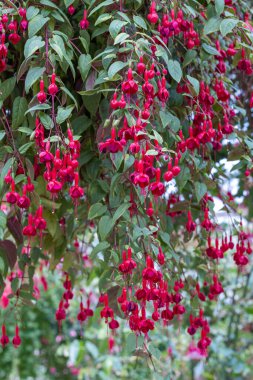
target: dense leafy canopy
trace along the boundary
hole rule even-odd
[[[0,3],[0,128],[1,200],[0,223],[0,274],[3,361],[9,366],[8,350],[23,345],[26,354],[38,349],[48,378],[70,378],[75,374],[81,378],[145,377],[188,378],[190,371],[185,359],[207,360],[206,370],[197,366],[207,379],[224,378],[249,378],[251,363],[241,367],[238,363],[248,362],[253,349],[243,331],[251,331],[251,272],[250,255],[252,251],[252,186],[253,32],[250,2],[229,0],[145,1],[48,0],[15,2],[8,0]],[[36,377],[40,362],[28,371],[21,354],[15,353],[19,360],[12,370],[21,378]],[[57,334],[57,327],[62,335],[57,341],[58,346],[55,358],[47,347]],[[65,353],[68,347],[72,353],[71,366],[67,368]],[[136,358],[149,362],[149,368],[134,365]],[[225,363],[216,359],[229,356]],[[42,286],[47,295],[39,295]],[[238,344],[245,350],[238,354]],[[111,355],[120,352],[120,358]]]

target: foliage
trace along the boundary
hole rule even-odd
[[[118,366],[120,376],[152,377],[153,369],[158,368],[155,376],[172,377],[189,376],[188,367],[181,373],[179,362],[183,362],[182,355],[190,341],[189,334],[196,336],[193,351],[203,360],[211,349],[204,376],[208,378],[249,378],[252,347],[241,329],[249,329],[251,310],[250,300],[252,225],[252,157],[253,143],[251,130],[253,102],[252,81],[252,53],[253,35],[249,2],[226,0],[204,1],[112,1],[43,0],[22,2],[22,7],[11,1],[1,2],[0,89],[1,120],[0,141],[1,145],[0,280],[2,299],[2,346],[7,345],[7,335],[14,336],[14,325],[19,325],[27,357],[35,339],[41,350],[45,368],[57,367],[57,373],[67,366],[60,354],[53,358],[50,350],[41,345],[45,331],[50,331],[48,339],[53,345],[53,331],[48,328],[58,322],[59,328],[64,330],[71,320],[78,331],[83,322],[87,323],[87,339],[76,339],[80,358],[74,364],[81,368],[83,349],[88,351],[90,372],[96,367],[94,378],[110,377],[108,366]],[[32,309],[38,294],[38,280],[47,288],[44,272],[53,271],[58,288],[36,304],[37,311]],[[135,371],[133,353],[149,362],[149,369],[137,366]],[[174,339],[173,334],[181,326],[188,329],[183,338]],[[122,350],[120,359],[107,354],[107,328],[110,352]],[[176,352],[168,356],[169,340],[175,342]],[[235,369],[239,362],[246,366],[231,375],[229,365]],[[79,311],[76,322],[71,310],[73,303]],[[100,314],[103,326],[94,338]],[[28,377],[20,366],[18,372],[22,379]],[[26,337],[28,321],[34,326]],[[244,303],[236,307],[239,293]],[[48,320],[48,324],[34,321],[37,312],[38,320]],[[232,360],[224,363],[223,356],[229,355]],[[246,347],[242,354],[236,350],[241,346]],[[137,335],[140,347],[133,346]],[[4,360],[9,363],[8,355],[4,353]]]

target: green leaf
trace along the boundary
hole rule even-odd
[[[224,0],[215,0],[215,9],[217,13],[217,15],[221,15],[219,14],[223,13],[225,5]]]
[[[142,336],[138,336],[138,337],[133,333],[131,333],[127,335],[125,347],[126,345],[126,351],[129,353],[131,353],[135,351],[137,347],[142,347],[144,342],[144,337]]]
[[[92,92],[92,89],[89,94],[89,91],[84,92],[80,92],[80,93],[85,95],[90,95],[88,96],[83,96],[83,102],[86,109],[93,115],[95,114],[99,106],[99,102],[101,97],[100,91],[96,91],[96,93]]]
[[[39,8],[33,7],[35,6],[31,6],[29,7],[28,7],[26,15],[26,17],[28,21],[32,19],[34,17],[39,13]]]
[[[195,181],[194,186],[195,188],[197,201],[200,202],[203,197],[206,193],[207,191],[207,187],[204,183],[196,182]]]
[[[160,114],[159,112],[161,119],[163,128],[170,127],[168,128],[172,128],[173,131],[176,132],[180,129],[180,120],[175,116],[169,112],[167,111],[160,111]]]
[[[110,244],[108,242],[104,241],[102,242],[101,242],[93,248],[93,249],[90,255],[91,259],[95,258],[96,254],[105,250],[110,247]]]
[[[134,14],[133,18],[135,25],[140,27],[145,30],[147,30],[147,26],[145,21],[142,17],[138,16],[135,16]]]
[[[104,1],[97,6],[91,11],[89,12],[89,16],[90,16],[94,13],[98,11],[100,8],[110,5],[114,3],[114,0],[107,0],[105,1]]]
[[[185,186],[187,182],[191,177],[191,174],[189,168],[187,166],[183,165],[181,168],[181,172],[179,174],[176,178],[176,181],[179,187],[179,190],[182,191]]]
[[[115,39],[117,35],[118,35],[121,30],[127,23],[126,21],[118,20],[113,20],[110,24],[109,28],[109,32],[112,37],[113,38]]]
[[[30,68],[27,74],[25,81],[25,91],[27,94],[29,90],[34,83],[42,76],[45,71],[45,67],[33,67],[31,68]]]
[[[58,221],[56,215],[48,210],[44,210],[43,213],[43,215],[47,223],[47,229],[51,236],[54,237],[56,233]]]
[[[112,218],[106,215],[100,219],[98,226],[98,229],[101,240],[105,240],[105,239],[107,236],[111,231],[114,225]]]
[[[238,24],[239,20],[237,19],[227,18],[229,19],[225,19],[221,22],[220,27],[221,34],[225,37],[227,34],[231,33],[235,26]]]
[[[56,121],[58,124],[62,124],[65,120],[69,118],[74,108],[74,106],[72,105],[69,106],[65,108],[63,107],[58,107],[56,119]]]
[[[127,16],[127,14],[120,11],[118,11],[117,14],[128,23],[130,24],[131,22],[130,18]]]
[[[70,91],[65,87],[60,87],[60,89],[68,95],[74,102],[77,109],[78,109],[78,104],[76,99]]]
[[[10,268],[12,269],[14,266],[17,260],[17,250],[16,246],[12,241],[8,240],[3,240],[1,241],[0,242],[0,250],[3,255],[5,255],[5,259],[6,258]]]
[[[196,58],[197,54],[196,50],[188,50],[184,58],[183,65],[183,67],[186,67],[188,65]]]
[[[116,73],[117,73],[125,67],[129,65],[129,62],[126,62],[118,61],[116,62],[115,62],[109,67],[108,72],[108,76],[109,78],[113,78]]]
[[[219,51],[215,48],[205,43],[204,44],[203,42],[202,47],[208,54],[220,56],[220,55]]]
[[[67,57],[64,41],[59,35],[55,34],[54,34],[52,39],[49,40],[50,45],[55,51],[59,57],[62,62],[64,57],[66,60],[66,55]]]
[[[19,287],[19,278],[14,278],[11,282],[11,288],[13,293],[16,294],[17,290]]]
[[[98,18],[95,23],[95,27],[96,26],[112,18],[112,15],[107,13],[103,14],[101,14]]]
[[[89,210],[88,217],[89,220],[92,220],[103,215],[107,210],[107,206],[104,205],[100,203],[95,203],[97,204],[92,205]]]
[[[92,121],[85,115],[83,115],[76,118],[76,119],[72,121],[72,126],[75,134],[80,135],[92,125]]]
[[[171,76],[176,82],[180,82],[180,81],[182,77],[182,70],[180,65],[178,61],[173,60],[169,60],[168,63],[168,70]]]
[[[220,27],[221,22],[221,18],[217,17],[211,17],[207,22],[204,27],[204,29],[203,31],[205,35],[218,31]]]
[[[38,104],[28,109],[25,114],[34,112],[35,111],[46,110],[51,108],[51,106],[49,104],[45,103],[43,104]]]
[[[114,44],[114,45],[123,43],[129,36],[130,35],[124,32],[119,34],[118,34],[115,39]]]
[[[126,203],[121,205],[120,205],[118,209],[116,211],[113,216],[113,223],[115,224],[116,221],[128,210],[131,205],[130,203]]]
[[[74,3],[74,0],[64,0],[64,3],[66,7],[67,8]]]
[[[29,38],[30,38],[37,34],[37,33],[50,19],[49,17],[45,17],[45,18],[41,15],[39,14],[37,15],[31,19],[28,25],[28,34]]]
[[[145,154],[149,156],[154,156],[158,155],[158,151],[151,149],[147,151],[146,152]]]
[[[9,170],[13,165],[14,161],[13,157],[12,157],[8,159],[1,170],[0,177],[2,181],[7,174]]]
[[[91,61],[92,59],[90,55],[88,54],[82,54],[79,56],[78,63],[78,68],[81,74],[83,81],[85,81],[87,77],[91,67]]]
[[[48,114],[41,112],[39,112],[39,117],[41,122],[45,128],[49,130],[53,128],[53,122],[51,118]]]
[[[0,131],[0,141],[2,141],[6,134],[5,131]]]
[[[33,37],[27,40],[24,47],[24,54],[25,58],[27,58],[37,51],[39,49],[40,49],[45,46],[45,42],[43,41],[41,36],[33,36]]]
[[[16,97],[13,103],[12,112],[12,126],[14,129],[20,126],[23,122],[25,117],[25,113],[27,109],[27,102],[26,98],[22,97]]]
[[[5,213],[1,210],[0,211],[0,228],[5,229],[7,221],[7,217]]]
[[[19,148],[19,153],[21,154],[25,154],[31,146],[33,146],[34,143],[32,142],[28,142],[30,143],[27,143],[23,145]]]
[[[0,84],[0,101],[5,101],[3,100],[7,99],[14,89],[16,82],[16,77],[14,76],[10,78],[5,80],[5,81]]]
[[[188,75],[187,74],[187,78],[192,85],[195,91],[196,95],[200,94],[199,93],[200,88],[200,84],[198,80],[197,79],[192,77]]]

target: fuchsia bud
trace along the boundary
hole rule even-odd
[[[9,338],[6,333],[6,327],[3,323],[2,328],[2,335],[0,339],[1,344],[3,348],[9,343]]]
[[[74,6],[73,5],[72,3],[68,8],[68,13],[72,16],[75,12],[76,10]]]
[[[53,73],[51,79],[51,83],[48,88],[48,91],[50,95],[55,96],[58,91],[59,90],[57,85],[55,83],[56,76],[55,73]]]
[[[21,339],[19,335],[19,329],[17,325],[16,324],[15,331],[15,335],[12,341],[14,347],[17,348],[19,347],[21,343]]]
[[[79,25],[82,30],[84,30],[88,29],[89,25],[89,21],[87,19],[87,10],[85,9],[83,13],[83,19],[80,21]]]
[[[41,104],[46,102],[46,93],[44,91],[44,82],[42,79],[40,82],[40,91],[37,95],[37,100],[38,98],[39,103],[41,103]]]

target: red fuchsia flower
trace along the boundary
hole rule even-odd
[[[42,79],[40,82],[40,91],[37,95],[37,98],[40,104],[42,104],[46,102],[46,98],[47,98],[46,94],[44,90],[44,82]]]
[[[59,304],[58,310],[57,308],[55,315],[55,318],[57,321],[59,325],[60,326],[62,322],[62,321],[66,319],[66,314],[65,310],[63,306],[63,301],[61,300]]]
[[[250,108],[253,108],[253,93],[252,91],[250,98]]]
[[[21,39],[21,36],[15,32],[14,32],[10,34],[9,33],[8,40],[14,45],[18,44]]]
[[[154,196],[159,196],[163,195],[165,191],[165,187],[163,183],[161,181],[160,183],[161,172],[160,168],[157,168],[156,171],[156,182],[152,183],[151,182],[150,189],[151,191]]]
[[[128,69],[127,80],[122,83],[122,89],[123,93],[128,94],[126,95],[131,95],[135,94],[138,90],[138,85],[133,78],[132,69],[130,68]]]
[[[8,54],[8,50],[5,44],[5,34],[2,34],[1,38],[0,53],[0,59],[2,59],[6,58],[7,54]]]
[[[108,321],[109,317],[112,321],[114,318],[114,313],[112,309],[108,306],[108,295],[106,292],[104,295],[100,296],[99,301],[103,303],[104,303],[104,308],[100,311],[101,318],[104,318],[106,323],[108,323]]]
[[[72,3],[68,8],[68,13],[72,16],[75,12],[76,10],[74,6],[73,5]]]
[[[43,217],[43,207],[44,206],[40,205],[37,210],[35,215],[34,222],[36,230],[39,230],[40,242],[40,248],[42,245],[43,231],[45,230],[47,226],[47,222],[46,221]]]
[[[151,219],[154,213],[153,205],[151,201],[149,204],[149,206],[146,211],[146,213]]]
[[[23,191],[22,196],[20,196],[17,202],[17,206],[22,209],[28,209],[30,205],[30,199],[26,196],[27,190],[25,185],[23,188]]]
[[[213,275],[213,284],[210,285],[208,297],[211,300],[215,299],[217,296],[224,292],[222,285],[218,280],[218,277],[215,275]]]
[[[29,214],[28,217],[28,225],[23,228],[23,232],[22,232],[24,236],[26,236],[30,238],[36,235],[36,230],[34,224],[34,219],[32,214]]]
[[[214,88],[216,92],[219,101],[225,102],[229,100],[230,98],[230,93],[225,89],[224,84],[222,81],[218,81],[218,79],[217,78],[215,84]]]
[[[191,212],[189,209],[187,216],[188,216],[188,220],[186,224],[186,228],[189,233],[192,232],[194,232],[196,229],[196,223],[193,221]]]
[[[27,184],[25,186],[26,191],[29,192],[33,192],[34,190],[34,185],[31,181],[31,179],[29,175],[27,178]]]
[[[156,11],[156,2],[154,1],[153,0],[149,10],[149,14],[147,16],[148,21],[152,24],[156,24],[157,23],[159,19],[158,15]]]
[[[194,151],[194,150],[199,148],[199,143],[198,138],[197,140],[194,136],[193,138],[193,129],[191,126],[189,129],[189,137],[186,141],[186,145],[189,150]]]
[[[2,295],[0,299],[0,307],[4,309],[6,309],[8,307],[10,300],[8,296],[11,294],[12,294],[11,283],[7,280],[4,286],[4,290]]]
[[[85,310],[82,302],[80,304],[80,310],[77,316],[77,320],[82,323],[87,319],[87,317],[86,308]]]
[[[154,267],[154,263],[151,257],[149,256],[147,256],[146,259],[146,267],[143,269],[142,274],[143,279],[148,280],[154,282],[156,282],[157,278],[157,272]]]
[[[204,302],[206,299],[206,298],[205,294],[200,291],[200,286],[198,282],[197,283],[195,287],[196,291],[196,293],[197,295],[200,300]]]
[[[85,9],[83,13],[83,19],[80,21],[79,25],[82,30],[84,30],[88,29],[89,25],[89,22],[87,18],[87,10]]]
[[[115,91],[113,98],[110,103],[110,107],[114,110],[119,109],[124,109],[126,106],[126,102],[123,94],[122,94],[120,99],[118,101],[117,98],[117,94]]]
[[[6,67],[6,63],[4,59],[0,59],[0,72],[1,72],[5,71]]]
[[[137,65],[137,72],[140,76],[141,75],[145,72],[146,68],[146,66],[143,61],[143,57],[141,56]]]
[[[202,223],[201,224],[202,227],[207,231],[208,231],[212,230],[214,226],[210,219],[209,218],[209,210],[207,207],[204,212],[204,219]]]
[[[162,82],[158,81],[158,90],[159,88],[157,95],[158,99],[162,102],[162,105],[164,108],[165,104],[169,98],[169,92],[166,88],[166,80],[164,76],[161,81]]]
[[[235,48],[235,44],[234,42],[232,43],[228,46],[228,48],[226,52],[228,56],[234,56],[237,52],[237,50]]]
[[[11,185],[11,191],[7,193],[6,194],[6,201],[11,204],[16,204],[20,197],[20,196],[15,190],[15,183],[13,179],[12,178]]]
[[[55,96],[59,89],[58,88],[58,87],[55,82],[56,78],[56,74],[54,73],[53,72],[51,79],[51,83],[48,88],[48,91],[51,96]]]
[[[26,31],[28,28],[28,22],[26,18],[23,18],[20,23],[20,27],[21,31]]]
[[[2,335],[0,339],[1,344],[3,348],[9,343],[9,337],[7,335],[6,331],[6,327],[3,323],[2,328]]]
[[[15,348],[18,348],[19,347],[21,343],[21,339],[19,335],[19,329],[18,325],[16,325],[15,330],[15,336],[13,338],[12,343]]]
[[[159,247],[159,252],[157,256],[157,259],[160,265],[164,265],[165,263],[165,256],[163,252],[162,251],[161,247]]]
[[[138,172],[136,176],[135,175],[134,183],[138,185],[139,185],[140,188],[143,189],[149,185],[149,176],[145,174],[143,174],[143,169],[144,169],[143,165],[143,161],[141,159],[138,163]]]
[[[26,17],[26,9],[24,8],[19,8],[18,12],[19,14],[22,18]]]
[[[188,348],[186,355],[187,358],[191,360],[201,360],[206,358],[207,356],[207,352],[204,352],[197,347],[194,342],[195,341],[191,341],[191,342]]]
[[[132,249],[129,247],[127,251],[122,251],[122,263],[118,266],[120,272],[124,274],[132,274],[132,271],[136,268],[137,264],[136,263],[132,258]]]
[[[71,197],[74,201],[79,199],[84,196],[84,191],[79,185],[79,175],[77,171],[75,174],[75,185],[70,188],[69,193]]]
[[[125,141],[122,139],[119,141],[116,140],[116,132],[115,128],[112,128],[111,133],[111,138],[107,139],[105,142],[99,143],[99,148],[100,152],[104,153],[108,152],[112,153],[116,153],[120,151],[123,151],[123,146],[125,145]]]
[[[251,75],[253,72],[253,70],[252,65],[250,60],[245,58],[246,54],[244,47],[241,52],[241,57],[243,57],[239,61],[237,65],[237,67],[240,71],[244,71],[247,75]]]
[[[108,339],[108,348],[110,353],[113,353],[115,345],[115,341],[113,337],[111,335]]]
[[[56,171],[54,168],[51,173],[51,179],[48,183],[47,185],[47,189],[52,195],[56,195],[62,190],[62,186],[63,186],[61,182],[57,180],[56,179]]]
[[[130,144],[129,149],[129,151],[133,154],[138,154],[140,151],[140,145],[137,140],[137,136],[135,134],[134,138],[134,142]]]
[[[172,161],[171,159],[168,163],[168,169],[164,174],[164,179],[166,182],[170,182],[173,178],[172,165]]]

